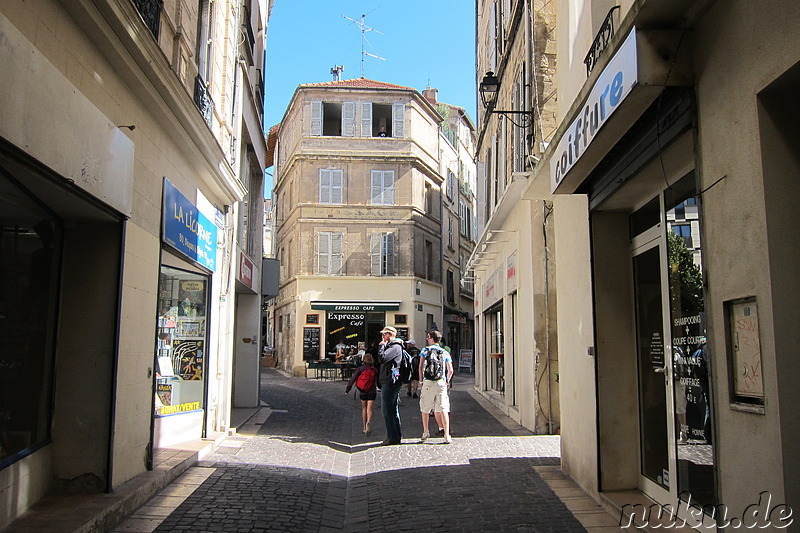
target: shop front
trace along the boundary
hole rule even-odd
[[[303,350],[303,360],[327,359],[332,361],[351,360],[370,351],[374,353],[380,340],[380,330],[386,325],[394,325],[398,330],[398,338],[408,339],[408,329],[406,315],[395,313],[400,307],[400,302],[347,302],[313,301],[311,305],[312,312],[305,317],[305,330],[316,329],[321,335],[318,348]]]
[[[162,241],[165,246],[162,252],[158,292],[158,314],[154,407],[154,448],[164,447],[175,443],[202,438],[205,434],[205,416],[208,391],[210,314],[209,310],[211,274],[215,269],[217,242],[215,225],[171,183],[164,179],[164,212]]]

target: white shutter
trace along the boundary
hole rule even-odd
[[[379,233],[374,233],[370,235],[370,246],[371,268],[372,275],[379,276],[381,275],[381,247],[382,235]]]
[[[383,172],[379,170],[371,170],[371,205],[380,205],[382,202],[383,182]]]
[[[331,170],[330,187],[331,187],[330,198],[330,203],[335,204],[343,204],[343,170],[341,169]]]
[[[329,273],[330,266],[330,262],[329,258],[330,254],[330,247],[329,245],[330,233],[324,232],[320,232],[318,235],[318,274],[324,275]]]
[[[392,136],[398,138],[405,137],[405,132],[404,128],[405,124],[405,104],[401,103],[393,103],[393,125]]]
[[[319,174],[319,203],[332,203],[331,186],[331,170],[327,169],[320,169]]]
[[[372,103],[361,103],[361,137],[372,137]]]
[[[342,135],[350,137],[355,136],[355,114],[356,104],[353,102],[343,102],[342,127]]]
[[[343,233],[333,233],[331,236],[331,259],[330,263],[331,267],[329,273],[335,275],[342,275],[343,257]]]
[[[385,236],[386,244],[385,248],[386,264],[386,270],[385,275],[396,275],[395,254],[395,237],[394,233],[387,233]]]
[[[384,188],[383,205],[395,205],[395,181],[394,170],[388,171],[383,171],[383,186]]]
[[[322,135],[322,121],[323,115],[322,111],[323,109],[321,101],[311,101],[311,112],[310,135],[315,136]]]

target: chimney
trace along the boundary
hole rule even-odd
[[[434,105],[437,104],[438,93],[438,89],[429,87],[424,90],[422,94],[424,98]]]

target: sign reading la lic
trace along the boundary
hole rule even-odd
[[[635,27],[597,79],[581,111],[566,131],[559,142],[550,162],[551,192],[555,192],[562,180],[584,153],[601,127],[627,96],[638,81],[637,72],[636,33]]]

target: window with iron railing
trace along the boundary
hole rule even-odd
[[[143,20],[152,33],[155,38],[158,39],[160,27],[160,14],[163,7],[163,0],[133,0],[133,4],[137,9]]]
[[[598,63],[600,58],[608,47],[615,33],[614,21],[615,13],[620,10],[620,6],[613,6],[609,11],[604,20],[590,48],[584,61],[587,69],[587,76],[589,76],[594,68]]]

